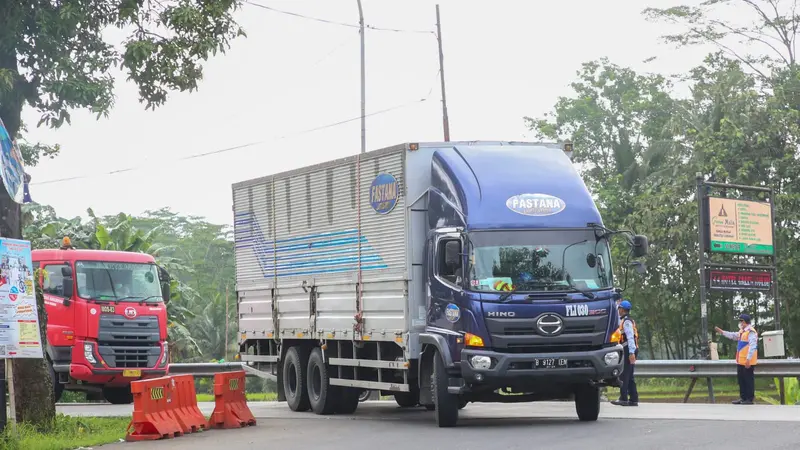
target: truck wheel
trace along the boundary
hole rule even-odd
[[[335,413],[339,414],[348,415],[355,413],[359,405],[360,395],[362,391],[358,389],[342,387],[337,392],[339,400],[336,405],[335,409]]]
[[[405,408],[409,408],[417,406],[419,403],[419,391],[416,386],[412,386],[409,392],[394,392],[394,398],[396,402],[400,407]]]
[[[51,361],[48,360],[49,371],[53,386],[53,390],[54,402],[59,402],[63,394],[64,388],[64,384],[59,383],[57,374],[55,372]]]
[[[458,396],[448,393],[448,375],[441,354],[437,351],[434,357],[434,365],[431,386],[435,409],[435,413],[437,424],[440,428],[447,427],[454,427],[458,422],[459,400]]]
[[[284,391],[288,405],[292,411],[301,412],[310,410],[310,405],[306,383],[307,378],[306,371],[307,363],[309,359],[308,354],[308,350],[302,347],[291,347],[287,352],[283,369]]]
[[[600,408],[600,393],[599,388],[588,385],[577,387],[575,394],[575,401],[576,411],[580,421],[595,421],[598,419]]]
[[[371,396],[372,392],[371,390],[361,390],[358,396],[359,402],[363,402],[369,400],[370,396]]]
[[[124,387],[104,387],[102,391],[104,397],[109,403],[114,404],[129,404],[133,403],[133,397],[130,386]]]
[[[322,352],[320,348],[314,348],[311,353],[309,358],[307,370],[307,383],[308,395],[311,408],[317,415],[327,415],[331,414],[335,411],[335,407],[339,400],[339,396],[337,395],[338,387],[329,385],[329,379],[328,369],[323,360]]]

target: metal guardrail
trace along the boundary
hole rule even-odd
[[[223,372],[243,370],[242,363],[235,362],[237,363],[171,363],[169,366],[169,373],[173,375],[188,374],[198,377],[212,377],[217,373]]]
[[[636,364],[635,377],[640,378],[677,378],[681,377],[696,378],[737,377],[737,366],[735,360],[639,360]],[[773,360],[763,359],[758,361],[755,371],[755,375],[761,377],[800,377],[800,359],[789,359]]]
[[[636,364],[636,378],[695,378],[736,377],[737,373],[735,360],[639,360]],[[169,365],[171,374],[189,374],[199,377],[212,377],[219,372],[243,370],[242,362],[227,362],[225,363],[174,363]],[[784,359],[776,360],[763,359],[758,362],[755,372],[755,376],[766,377],[800,377],[800,359]]]

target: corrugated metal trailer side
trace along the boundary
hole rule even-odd
[[[388,148],[233,185],[234,222],[239,320],[242,340],[279,338],[310,339],[357,339],[400,342],[409,328],[408,309],[409,250],[406,175],[406,145]]]

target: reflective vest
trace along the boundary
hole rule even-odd
[[[758,334],[753,327],[749,325],[739,332],[739,338],[738,340],[736,360],[738,365],[745,365],[747,360],[747,355],[750,349],[749,338],[750,333]],[[757,365],[757,351],[754,351],[750,361],[750,365]]]
[[[628,339],[624,331],[624,324],[627,320],[631,321],[633,329],[634,336],[634,340],[637,351],[639,348],[639,338],[638,329],[634,320],[630,316],[626,316],[620,320],[620,324],[618,330],[620,337],[620,342],[627,351],[627,343]]]

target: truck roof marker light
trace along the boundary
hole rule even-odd
[[[71,246],[71,241],[69,237],[65,236],[62,240],[62,244],[64,247],[68,247]]]
[[[484,343],[482,338],[473,334],[469,333],[465,333],[464,337],[465,345],[468,347],[484,347]]]
[[[419,144],[417,143],[409,143],[408,148],[409,151],[415,151],[419,150]]]

